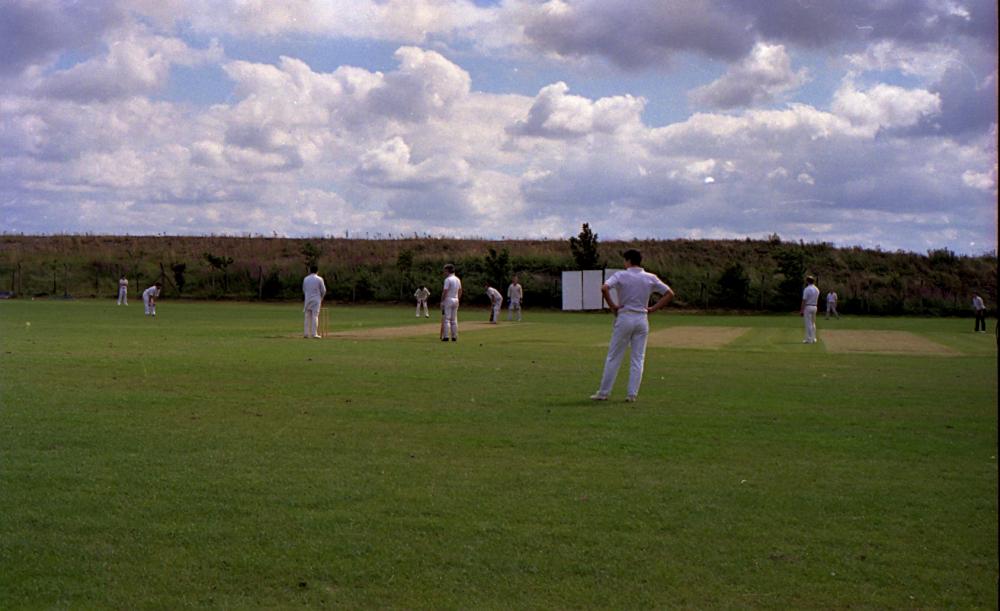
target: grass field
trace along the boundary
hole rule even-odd
[[[655,315],[640,402],[624,403],[625,370],[609,403],[592,403],[610,331],[610,315],[525,311],[525,322],[485,327],[486,310],[462,310],[463,334],[457,344],[436,341],[437,320],[415,320],[411,308],[333,308],[328,339],[301,339],[301,308],[296,306],[164,302],[155,321],[112,302],[0,301],[0,608],[271,608],[335,606],[346,608],[997,608],[997,364],[995,336],[971,333],[972,320],[878,318],[819,321],[821,344],[804,346],[799,317]]]

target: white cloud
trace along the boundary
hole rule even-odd
[[[383,83],[370,92],[372,107],[378,112],[412,121],[422,121],[433,115],[440,113],[469,94],[471,83],[468,73],[436,52],[423,50],[415,47],[401,47],[394,55],[400,63],[399,69],[385,76]]]
[[[807,81],[808,73],[804,68],[797,71],[792,70],[791,60],[783,45],[775,45],[758,42],[747,57],[730,67],[728,71],[716,81],[692,91],[691,98],[699,104],[720,108],[729,108],[759,105],[769,103],[781,95],[797,88]]]
[[[996,196],[997,190],[997,166],[995,163],[992,170],[987,172],[978,172],[971,170],[966,170],[962,175],[962,181],[969,187],[982,191],[991,192]]]
[[[481,8],[466,0],[297,0],[293,2],[274,2],[267,0],[218,0],[208,3],[195,0],[132,0],[130,7],[165,23],[173,21],[188,21],[197,31],[225,33],[241,37],[298,35],[307,34],[335,37],[361,38],[416,43],[425,42],[430,36],[464,30],[493,19],[494,9]]]
[[[865,91],[859,91],[848,79],[835,94],[831,107],[836,114],[848,118],[854,125],[887,129],[913,126],[926,117],[941,113],[941,101],[938,95],[923,89],[906,89],[896,86],[884,84],[878,84]]]
[[[533,103],[526,119],[519,121],[508,129],[509,134],[520,136],[531,136],[547,138],[575,138],[594,132],[611,133],[640,123],[645,100],[627,95],[602,98],[595,102],[583,97],[568,94],[569,88],[563,81],[541,88]]]
[[[846,58],[852,69],[863,72],[870,71],[882,72],[897,69],[904,74],[921,77],[931,82],[939,80],[951,67],[963,65],[961,54],[957,48],[942,44],[930,44],[919,47],[891,40],[883,40],[868,46],[862,53],[847,54]]]
[[[172,65],[191,66],[220,59],[223,51],[214,40],[208,49],[200,50],[193,49],[179,39],[133,31],[120,37],[109,39],[107,49],[104,54],[50,74],[40,75],[30,87],[38,95],[85,101],[93,100],[102,101],[118,98],[145,95],[157,92],[166,86]]]
[[[402,137],[397,136],[364,153],[355,172],[364,184],[372,187],[409,189],[422,188],[433,184],[453,186],[460,186],[468,182],[469,164],[463,159],[432,157],[415,164],[411,162],[411,149]]]

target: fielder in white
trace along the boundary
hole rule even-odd
[[[456,341],[458,337],[458,324],[457,315],[462,294],[462,287],[460,279],[455,274],[455,267],[451,264],[446,264],[443,271],[445,277],[441,297],[442,316],[441,335],[441,341]]]
[[[317,274],[319,268],[315,265],[310,265],[310,274],[304,278],[302,286],[304,297],[304,338],[321,338],[318,332],[319,322],[319,317],[323,299],[327,291],[323,278]]]
[[[626,268],[612,275],[601,287],[604,298],[615,317],[614,325],[599,390],[589,398],[599,401],[607,400],[611,392],[626,349],[630,347],[630,370],[626,401],[631,402],[636,401],[643,373],[645,349],[649,331],[647,313],[656,311],[666,306],[674,297],[674,291],[655,275],[645,271],[641,266],[642,257],[639,251],[631,249],[623,253]],[[648,306],[650,295],[658,292],[662,295],[653,306]],[[620,302],[615,302],[610,292],[615,287]]]
[[[826,318],[829,319],[832,313],[839,320],[839,314],[837,310],[838,294],[834,291],[827,292],[826,303]]]
[[[118,298],[117,305],[128,305],[127,297],[128,289],[128,281],[125,275],[126,274],[122,274],[119,280],[118,287]]]
[[[975,312],[975,332],[986,333],[986,322],[985,317],[986,309],[985,304],[981,296],[978,292],[973,292],[974,297],[973,298],[972,305]]]
[[[806,280],[807,285],[803,292],[800,310],[800,315],[804,318],[805,332],[805,338],[802,343],[811,344],[816,343],[816,316],[818,308],[818,302],[820,294],[820,290],[815,285],[815,278],[807,275]]]
[[[162,288],[162,283],[158,281],[154,285],[149,287],[143,291],[142,296],[144,307],[145,315],[156,316],[156,300],[160,295]]]
[[[421,286],[415,291],[414,296],[417,302],[416,307],[416,317],[420,318],[421,306],[423,309],[425,317],[429,317],[428,305],[427,302],[430,295],[430,291],[425,286]]]
[[[499,314],[502,306],[503,298],[500,292],[488,283],[485,284],[486,288],[486,293],[491,302],[490,320],[488,321],[492,324],[497,324],[499,319]]]
[[[514,312],[516,311],[517,321],[521,322],[521,303],[523,295],[522,287],[518,281],[518,277],[514,276],[507,290],[508,306],[508,321],[512,320]]]

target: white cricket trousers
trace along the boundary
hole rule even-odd
[[[459,304],[458,299],[450,298],[444,302],[442,316],[443,316],[441,333],[442,339],[450,337],[457,340],[458,334],[458,324],[457,315]]]
[[[304,337],[311,338],[318,336],[319,316],[321,306],[311,304],[306,306],[304,313]]]
[[[118,295],[118,305],[128,305],[127,296],[127,287],[120,287]]]
[[[425,317],[429,317],[429,313],[428,309],[427,300],[418,300],[416,307],[416,317],[419,317],[421,312],[421,306],[423,309]]]
[[[499,314],[503,303],[499,301],[492,304],[492,307],[490,321],[492,323],[498,323],[499,319]]]
[[[520,301],[513,300],[509,302],[508,311],[508,321],[512,320],[515,309],[517,313],[516,321],[521,321],[521,306]]]
[[[154,316],[156,315],[155,306],[155,302],[151,302],[149,297],[144,295],[143,298],[145,313],[146,315],[150,315]]]
[[[812,306],[806,305],[803,311],[803,315],[805,330],[805,341],[808,343],[816,343],[816,322],[817,306]]]
[[[612,336],[610,341],[600,387],[598,394],[608,396],[611,392],[626,349],[630,347],[630,364],[628,388],[627,395],[637,397],[643,374],[645,350],[649,331],[648,320],[646,313],[620,312],[615,319]]]

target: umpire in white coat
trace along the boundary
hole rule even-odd
[[[304,296],[304,338],[321,338],[318,332],[319,316],[323,300],[327,291],[323,278],[317,274],[319,268],[315,265],[310,265],[310,274],[305,277],[302,285]]]
[[[638,250],[631,249],[624,252],[625,269],[614,274],[601,286],[604,298],[615,317],[614,325],[599,390],[589,398],[600,401],[608,400],[626,349],[630,348],[630,370],[626,401],[633,402],[637,397],[643,373],[645,349],[649,331],[647,313],[656,311],[666,306],[674,297],[673,290],[655,275],[645,271],[641,266],[642,256]],[[650,295],[659,292],[662,297],[652,306],[648,306]],[[617,289],[618,303],[614,301],[610,292],[612,288]]]

